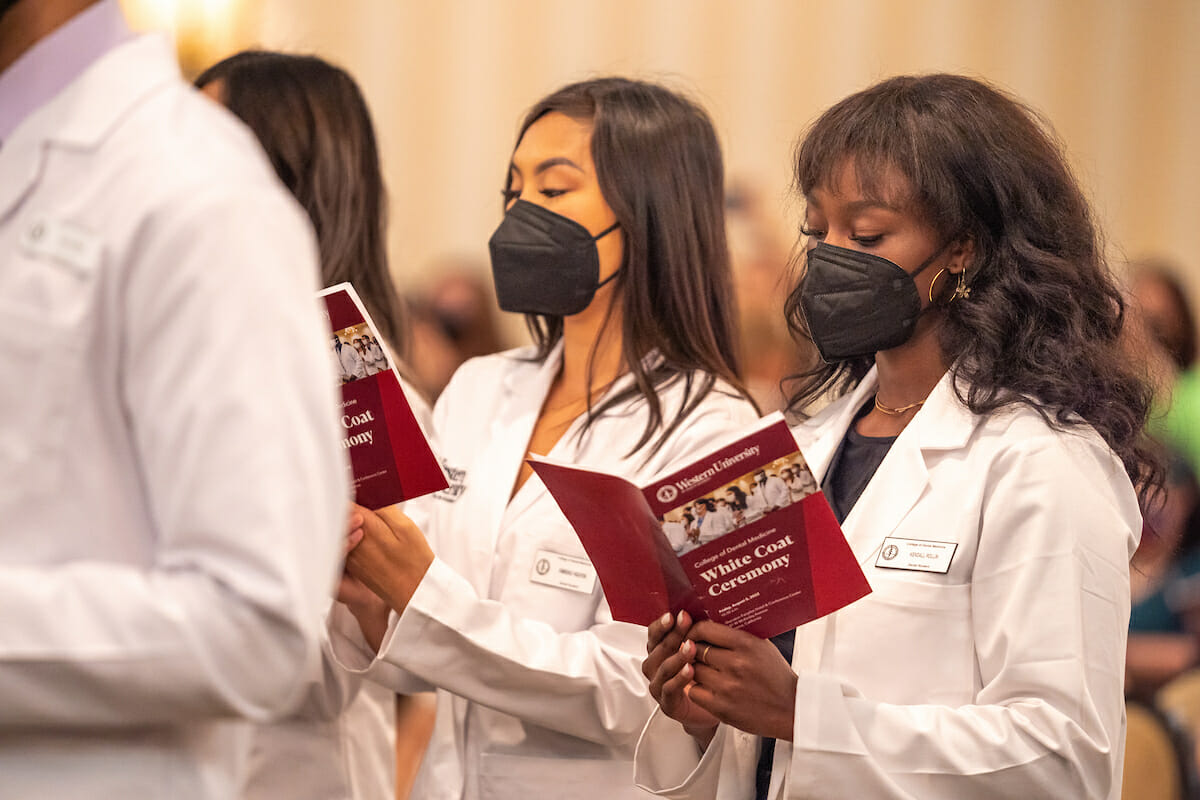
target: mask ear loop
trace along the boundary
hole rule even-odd
[[[619,227],[620,223],[617,221],[592,238],[593,242],[597,242]],[[596,288],[597,290],[614,280],[622,270],[620,267],[606,278],[598,282]]]

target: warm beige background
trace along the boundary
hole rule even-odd
[[[172,20],[162,9],[182,4],[197,9],[176,19],[183,27],[215,26],[216,34],[185,51],[196,62],[248,44],[318,53],[347,67],[363,84],[380,132],[392,202],[391,242],[395,268],[403,286],[423,280],[437,257],[450,253],[486,257],[486,240],[499,218],[501,178],[521,111],[544,93],[571,79],[614,72],[664,79],[697,95],[712,112],[725,143],[729,173],[758,184],[791,227],[799,208],[787,199],[789,152],[797,133],[822,109],[851,91],[894,73],[947,70],[981,76],[1010,89],[1046,114],[1061,133],[1117,254],[1166,253],[1186,265],[1192,285],[1200,290],[1200,155],[1193,143],[1200,142],[1200,3],[1196,0],[584,0],[195,0],[122,0],[140,19]]]

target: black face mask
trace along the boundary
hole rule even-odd
[[[914,279],[944,251],[942,246],[911,274],[890,260],[874,255],[821,242],[808,252],[806,271],[800,287],[801,297],[800,303],[810,335],[822,359],[830,363],[868,356],[903,344],[911,337],[921,312],[921,300]]]
[[[591,302],[597,290],[615,276],[615,272],[603,282],[599,281],[599,257],[595,242],[618,227],[617,222],[594,237],[585,227],[576,222],[533,203],[518,199],[510,208],[488,243],[493,275],[499,305],[504,311],[561,316],[569,316],[583,311]]]

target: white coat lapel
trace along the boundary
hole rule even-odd
[[[955,397],[949,372],[933,390],[922,409],[897,440],[843,525],[843,531],[861,565],[867,564],[877,553],[883,539],[897,527],[924,491],[930,479],[925,453],[965,447],[979,421]],[[878,385],[873,369],[858,386],[844,406],[834,410],[827,420],[814,419],[810,448],[803,451],[819,481],[823,478],[835,451],[854,416]],[[797,630],[792,665],[798,673],[814,673],[820,670],[823,654],[837,624],[838,614],[834,614],[808,623]],[[797,430],[797,438],[803,447],[803,430]]]
[[[876,369],[872,368],[845,401],[833,406],[793,429],[793,433],[804,457],[818,484],[822,483],[834,455],[851,422],[866,399],[876,391],[877,383]]]
[[[34,112],[16,128],[0,150],[0,220],[8,215],[35,183],[40,175],[47,148],[54,146],[87,149],[96,146],[119,120],[133,109],[143,96],[179,80],[179,71],[166,38],[151,34],[119,46],[100,58],[79,77],[47,104]]]
[[[877,385],[876,371],[873,367],[844,402],[831,407],[792,431],[804,457],[818,484],[822,482],[835,453],[849,426],[866,399],[875,392]],[[830,621],[827,616],[805,624],[796,630],[793,651],[792,667],[799,674],[819,672],[820,661],[829,632]]]
[[[530,364],[524,369],[514,369],[505,376],[503,386],[504,398],[501,413],[493,420],[486,455],[480,462],[489,466],[493,474],[481,478],[489,483],[491,495],[488,499],[489,528],[492,532],[492,545],[494,549],[501,531],[509,520],[536,497],[541,481],[534,475],[513,495],[512,490],[526,453],[538,415],[551,385],[561,366],[562,346],[560,342],[541,365]]]
[[[883,540],[897,528],[928,486],[929,476],[927,457],[931,452],[965,447],[979,420],[956,398],[950,371],[932,391],[921,409],[897,439],[845,521],[843,530],[860,563],[865,565],[875,558]]]
[[[550,458],[582,466],[591,466],[600,468],[604,466],[587,457],[589,433],[581,435],[582,428],[588,420],[585,413],[575,419],[547,454]],[[505,522],[515,519],[543,496],[548,490],[540,479],[535,475],[530,477],[512,499],[505,513]],[[620,376],[594,404],[598,406],[617,393],[625,389],[634,380],[630,374]],[[540,396],[543,400],[550,387],[548,381]],[[551,381],[557,370],[557,361],[555,371],[549,375]],[[535,413],[540,409],[541,399]],[[557,355],[561,358],[561,349]]]
[[[34,184],[41,172],[44,149],[40,141],[32,139],[18,139],[14,138],[0,148],[0,220],[4,219],[19,203]]]

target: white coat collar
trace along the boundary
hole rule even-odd
[[[31,114],[15,129],[0,151],[0,220],[23,198],[40,175],[47,148],[54,146],[90,150],[98,145],[119,121],[129,114],[146,95],[180,81],[180,74],[167,39],[160,35],[146,35],[117,47],[101,57],[52,100]]]
[[[561,340],[536,371],[514,370],[505,376],[504,387],[509,396],[509,402],[520,405],[520,422],[517,427],[518,434],[524,436],[523,443],[526,448],[539,412],[553,381],[561,367],[563,356],[563,344]],[[578,457],[587,445],[586,438],[592,432],[580,433],[588,418],[585,414],[577,417],[547,455],[552,458],[584,466],[599,466],[580,463]],[[529,507],[547,491],[540,478],[535,475],[529,478],[508,503],[504,515],[506,519],[515,517]],[[626,372],[617,378],[593,405],[598,406],[634,384],[633,373]],[[663,359],[656,350],[643,357],[643,368],[650,370]],[[511,489],[516,476],[515,470],[507,486]]]
[[[932,390],[925,403],[896,442],[923,452],[956,449],[965,446],[980,420],[963,405],[956,395],[953,380],[953,370],[949,370]],[[856,388],[823,411],[793,430],[807,462],[819,482],[823,479],[837,448],[858,411],[878,388],[877,369],[873,366]]]

